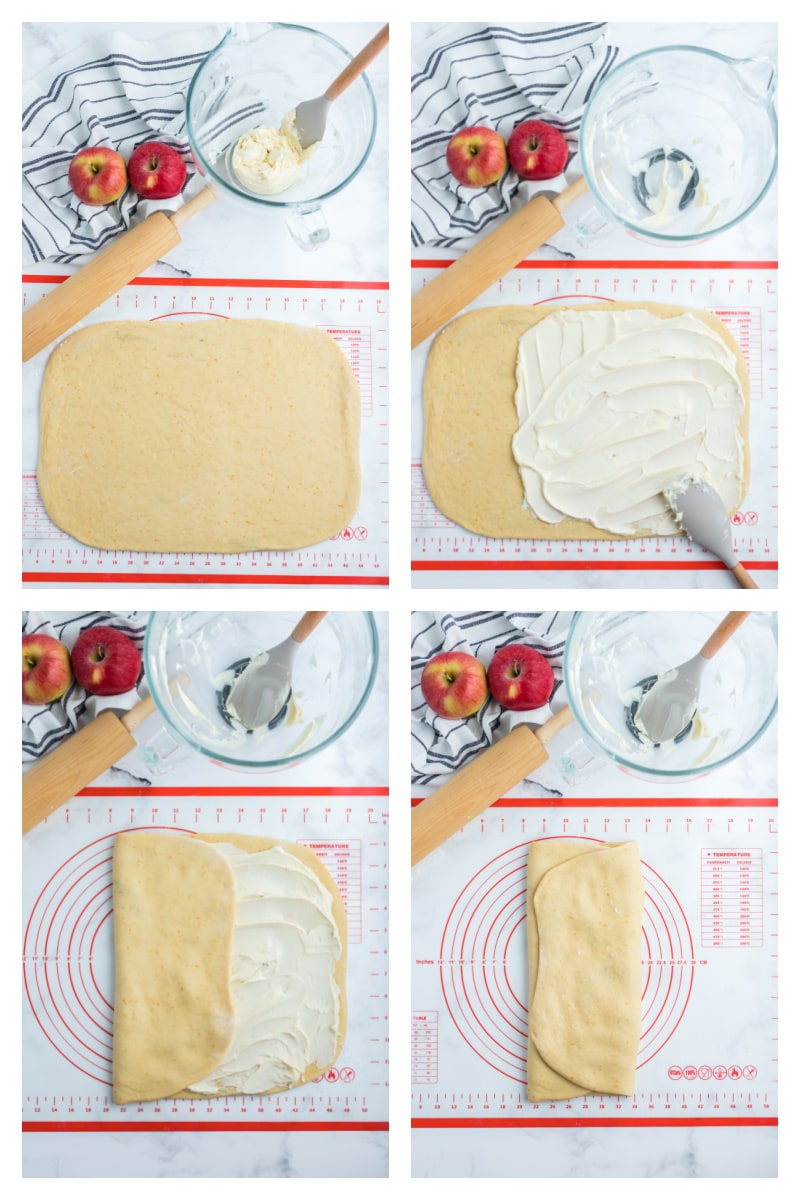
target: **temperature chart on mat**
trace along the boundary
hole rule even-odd
[[[23,861],[23,1129],[28,1131],[193,1128],[252,1129],[387,1129],[388,1116],[388,789],[380,788],[151,789],[88,789],[25,838]],[[128,830],[246,834],[300,843],[315,852],[327,866],[343,898],[347,928],[347,1032],[341,1053],[324,1076],[298,1088],[269,1095],[182,1099],[114,1105],[112,1098],[114,1007],[112,856],[116,835]]]
[[[23,368],[23,583],[87,583],[252,584],[257,583],[386,586],[388,582],[388,284],[382,282],[234,280],[142,277],[132,282],[91,314],[84,324],[110,320],[185,321],[255,317],[312,326],[332,336],[348,359],[359,386],[361,421],[361,493],[358,508],[350,523],[329,539],[311,547],[290,551],[262,550],[230,553],[150,553],[130,551],[123,547],[103,551],[85,546],[57,528],[41,504],[36,478],[39,392],[49,350],[43,351]],[[41,298],[62,277],[25,275],[23,279],[23,309]],[[91,386],[113,387],[113,377]]]
[[[705,310],[720,318],[739,344],[748,370],[750,385],[749,433],[750,477],[745,499],[730,519],[734,551],[748,570],[758,572],[759,585],[776,586],[778,558],[777,403],[777,263],[685,262],[610,263],[594,261],[534,260],[520,264],[469,308],[503,305],[574,305],[603,302],[653,302]],[[438,511],[426,488],[422,467],[423,424],[422,403],[423,377],[430,341],[412,354],[412,451],[411,474],[412,534],[411,556],[416,586],[458,584],[483,586],[490,571],[493,583],[523,584],[525,572],[537,571],[537,583],[585,585],[585,572],[626,572],[627,578],[614,577],[617,584],[630,583],[636,571],[642,584],[680,583],[687,572],[724,573],[720,561],[682,536],[591,540],[489,538],[466,531]],[[442,262],[420,260],[412,262],[412,295],[443,268]],[[465,480],[465,487],[491,488],[491,479]]]
[[[654,809],[645,801],[597,801],[544,808],[535,801],[501,800],[418,866],[412,880],[412,993],[411,1042],[412,1122],[419,1127],[507,1124],[668,1122],[777,1124],[777,801],[764,801],[691,801]],[[532,840],[638,841],[645,893],[642,935],[642,1020],[634,1096],[588,1095],[571,1100],[531,1102],[527,1098],[528,978],[526,924],[527,858]]]

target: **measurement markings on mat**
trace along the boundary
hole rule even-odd
[[[614,264],[594,262],[548,262],[535,260],[519,265],[469,308],[506,304],[567,304],[609,300],[655,302],[705,309],[721,318],[739,343],[751,380],[750,422],[751,480],[742,508],[731,516],[733,547],[743,563],[759,570],[777,571],[777,263],[664,263]],[[423,349],[412,356],[412,389],[418,400],[412,411],[412,569],[477,572],[475,583],[483,583],[482,571],[491,570],[644,570],[651,571],[723,570],[717,559],[680,537],[554,541],[488,538],[466,532],[438,512],[429,496],[422,473],[422,382],[427,351]],[[412,293],[440,268],[431,261],[412,262]]]
[[[155,787],[142,796],[138,789],[119,789],[127,795],[79,797],[50,817],[44,830],[25,839],[23,971],[26,1000],[23,1018],[23,1128],[33,1131],[56,1124],[69,1129],[79,1123],[101,1131],[120,1126],[147,1129],[152,1122],[244,1128],[353,1127],[366,1121],[385,1128],[388,1087],[388,970],[387,811],[385,789],[323,797],[294,788],[290,797],[273,788],[267,801],[261,788],[243,799],[241,793],[200,797],[189,788],[165,790],[163,800]],[[115,1106],[110,1098],[113,1039],[113,936],[111,866],[115,834],[128,829],[167,831],[228,831],[297,841],[314,850],[328,867],[340,889],[347,914],[348,942],[348,1032],[341,1056],[324,1077],[307,1086],[274,1095],[184,1099]]]
[[[22,575],[24,582],[70,582],[307,583],[384,586],[388,583],[388,285],[339,281],[248,281],[142,278],[127,286],[93,313],[89,321],[127,320],[178,321],[259,317],[308,325],[325,331],[338,343],[356,375],[361,403],[361,459],[364,466],[360,505],[350,524],[322,544],[295,551],[261,551],[226,554],[129,552],[122,548],[106,552],[84,546],[53,526],[39,499],[35,467],[38,443],[38,394],[49,349],[23,367],[23,542]],[[33,304],[52,287],[54,277],[23,276],[23,304]]]
[[[561,804],[545,811],[534,801],[500,801],[416,869],[412,886],[412,1097],[414,1118],[422,1125],[468,1122],[480,1118],[537,1123],[572,1119],[620,1121],[690,1119],[772,1120],[776,1115],[775,998],[777,915],[776,890],[776,801],[745,807],[734,801],[706,806],[702,800],[653,810],[647,800]],[[607,841],[638,840],[646,892],[642,936],[642,1030],[637,1059],[637,1092],[633,1097],[587,1096],[568,1101],[531,1103],[526,1099],[528,1030],[526,908],[527,858],[531,839],[567,837]]]

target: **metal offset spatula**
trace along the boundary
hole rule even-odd
[[[678,741],[688,735],[696,712],[701,679],[708,662],[721,648],[750,614],[746,611],[736,611],[727,615],[694,657],[674,669],[641,681],[637,686],[642,694],[628,709],[628,725],[639,741],[647,740],[657,745],[673,740]]]
[[[728,513],[719,494],[707,482],[685,478],[665,488],[663,494],[679,525],[697,545],[718,557],[730,570],[742,588],[759,588],[756,583],[738,560],[733,549]]]
[[[235,674],[233,683],[225,686],[218,695],[219,708],[224,719],[230,724],[237,723],[250,732],[263,727],[272,728],[280,722],[286,713],[291,695],[292,668],[295,656],[300,646],[327,615],[323,610],[305,613],[288,638],[274,647],[249,659],[240,660],[231,667]]]
[[[353,59],[321,96],[299,103],[296,107],[294,122],[300,144],[304,150],[322,140],[325,132],[328,110],[332,102],[358,77],[389,41],[389,25],[387,24],[375,36]]]

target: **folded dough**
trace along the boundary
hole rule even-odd
[[[569,1099],[590,1092],[630,1095],[635,1091],[635,1065],[641,1029],[641,935],[644,892],[637,842],[615,844],[556,839],[531,844],[528,866],[527,913],[529,984],[528,1096],[533,1101]]]
[[[339,891],[320,859],[301,845],[231,834],[189,836],[132,831],[116,838],[113,871],[115,946],[114,1099],[117,1104],[175,1096],[223,1095],[281,1091],[320,1076],[339,1055],[345,1032],[346,917]],[[310,1023],[297,1015],[310,1012]],[[301,969],[306,956],[310,970]]]

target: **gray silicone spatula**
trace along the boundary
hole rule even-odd
[[[642,681],[643,695],[631,717],[635,732],[642,734],[657,745],[677,738],[690,726],[697,708],[701,679],[708,662],[721,648],[749,615],[748,611],[730,612],[717,627],[696,655],[681,665],[650,680]]]
[[[352,60],[321,96],[301,102],[296,106],[295,125],[301,147],[305,149],[322,140],[325,132],[328,110],[332,102],[358,77],[389,41],[389,25],[387,24],[373,38]]]
[[[685,478],[665,488],[663,493],[668,504],[680,526],[696,544],[718,557],[730,570],[740,586],[744,588],[758,588],[757,584],[738,560],[733,548],[728,514],[719,494],[707,482]]]
[[[305,613],[288,638],[272,648],[233,666],[236,676],[232,685],[220,697],[220,708],[224,715],[250,731],[267,726],[271,727],[284,715],[290,695],[293,663],[300,646],[326,616],[327,612],[316,611]]]

